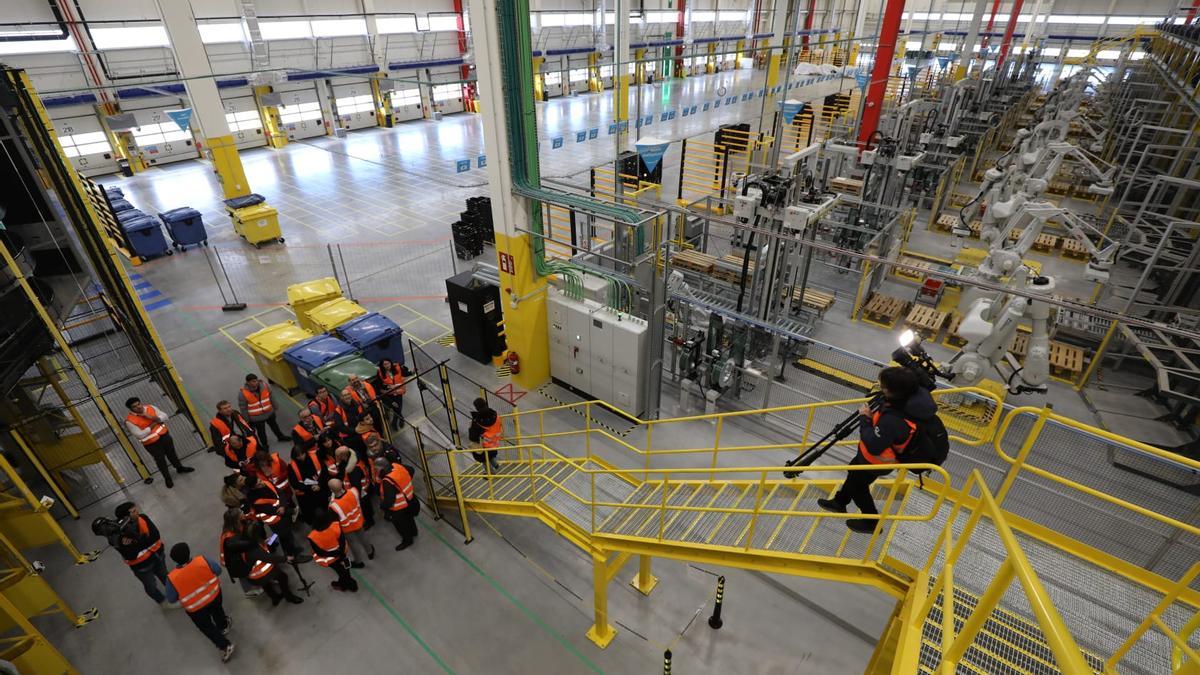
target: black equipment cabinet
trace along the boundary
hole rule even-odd
[[[499,288],[474,278],[472,272],[467,271],[446,279],[447,296],[450,307],[452,322],[457,348],[459,352],[481,363],[490,363],[493,357],[503,353],[506,345],[498,326],[503,316]]]

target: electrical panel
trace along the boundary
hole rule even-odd
[[[547,305],[551,375],[554,379],[585,396],[606,401],[627,412],[637,415],[644,413],[641,384],[646,367],[648,325],[646,321],[604,306],[591,300],[575,300],[555,291],[550,291]]]

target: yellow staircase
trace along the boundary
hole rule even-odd
[[[640,562],[633,586],[649,596],[657,581],[651,573],[652,558],[667,558],[868,585],[896,597],[896,608],[866,671],[870,673],[1148,673],[1193,671],[1200,593],[1192,585],[1200,575],[1200,562],[1174,581],[1141,569],[1001,509],[1009,492],[1048,475],[1029,461],[1048,442],[1061,449],[1064,429],[1169,459],[1163,452],[1036,408],[1005,409],[994,393],[972,387],[937,391],[940,410],[957,452],[992,452],[1008,465],[1002,480],[989,485],[977,468],[956,481],[943,467],[909,465],[874,483],[874,496],[882,514],[875,534],[852,533],[841,522],[852,515],[823,512],[815,501],[834,492],[850,466],[822,465],[801,468],[798,479],[784,479],[782,466],[761,466],[762,454],[806,447],[863,399],[642,422],[621,436],[601,416],[621,412],[599,401],[507,414],[505,425],[509,437],[495,472],[471,459],[470,450],[424,446],[429,476],[444,487],[436,496],[441,507],[458,508],[468,529],[467,511],[535,517],[589,554],[594,566],[595,621],[587,636],[602,648],[617,634],[608,621],[607,586],[635,555]],[[1059,477],[1059,491],[1076,490],[1082,499],[1104,497],[1111,506],[1175,529],[1177,541],[1200,541],[1200,528],[1156,514]],[[805,433],[788,444],[748,443],[730,430],[767,421],[786,418]],[[1110,608],[1087,593],[1072,594],[1073,584],[1089,582],[1088,574],[1099,575],[1136,617],[1107,618]],[[702,447],[663,447],[676,439],[670,428],[710,435]],[[1024,435],[1015,448],[1009,432],[1019,428]],[[1179,460],[1187,469],[1200,473],[1200,463]],[[913,470],[928,471],[919,486]]]

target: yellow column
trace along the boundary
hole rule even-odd
[[[714,74],[717,70],[716,43],[708,43],[707,50],[706,65],[705,70],[707,74]]]
[[[537,101],[546,101],[544,78],[541,68],[545,60],[544,57],[536,56],[533,59],[533,71],[534,99]]]
[[[547,278],[539,276],[535,271],[530,237],[524,234],[506,235],[496,230],[496,246],[504,305],[506,342],[509,350],[518,354],[521,362],[520,372],[511,376],[517,384],[528,389],[536,388],[547,381],[550,375],[546,296]],[[517,306],[512,305],[515,297]]]
[[[205,139],[204,144],[210,153],[214,169],[221,184],[225,199],[230,199],[247,195],[251,193],[234,139],[232,135],[227,135]]]
[[[651,564],[652,558],[647,555],[639,555],[639,570],[637,575],[631,580],[630,585],[644,595],[648,596],[656,586],[659,580],[651,572]]]
[[[606,648],[616,635],[616,630],[608,623],[607,601],[608,569],[606,563],[606,556],[599,552],[593,552],[594,614],[594,624],[587,632],[587,637],[601,649]]]
[[[281,120],[278,106],[270,105],[263,105],[261,97],[265,94],[273,93],[273,86],[261,86],[253,88],[255,99],[269,147],[277,149],[286,146],[289,141]]]
[[[383,76],[383,73],[375,73],[370,81],[370,85],[378,127],[390,128],[394,127],[394,123],[393,108],[391,103],[390,92],[385,92],[380,89],[380,80]],[[471,108],[470,101],[466,101],[466,106],[468,110]]]
[[[636,63],[635,68],[635,82],[640,85],[646,83],[646,69],[644,59],[646,51],[645,49],[637,49],[635,52],[635,59]]]
[[[735,68],[741,68],[741,62],[744,54],[745,46],[745,39],[736,41],[735,50]]]
[[[145,170],[146,166],[140,152],[138,152],[131,131],[115,131],[110,128],[106,117],[121,112],[116,104],[111,102],[97,105],[95,108],[102,127],[108,137],[110,144],[114,149],[118,158],[128,161],[131,169],[135,174]]]
[[[588,54],[589,90],[596,92],[600,92],[604,91],[604,86],[599,64],[599,54],[595,52]]]

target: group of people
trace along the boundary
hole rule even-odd
[[[222,567],[249,597],[268,596],[275,607],[282,602],[301,604],[285,567],[291,565],[303,583],[298,564],[313,562],[334,572],[333,590],[356,593],[359,585],[350,572],[376,558],[375,546],[364,536],[379,516],[392,523],[400,538],[397,552],[415,544],[420,503],[414,493],[413,468],[404,464],[398,451],[387,439],[387,429],[403,428],[403,399],[409,372],[386,358],[379,363],[377,384],[353,375],[336,397],[326,387],[317,388],[288,434],[281,428],[269,384],[251,372],[237,394],[237,407],[229,400],[220,401],[209,424],[210,451],[220,456],[230,471],[224,478],[220,496],[224,509],[216,559],[193,554],[186,543],[177,544],[169,550],[176,567],[168,572],[162,539],[155,525],[131,501],[118,506],[115,516],[126,525],[116,547],[151,599],[166,607],[182,606],[204,635],[220,650],[223,662],[231,658],[234,647],[227,637],[231,623],[221,605],[220,574]],[[180,463],[167,427],[168,416],[156,407],[130,398],[126,426],[156,462],[168,487],[173,487],[170,468],[181,474],[195,470]],[[284,457],[271,449],[271,441],[291,445]]]

